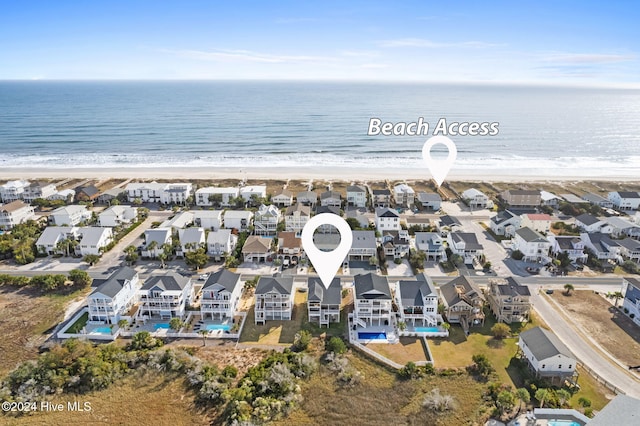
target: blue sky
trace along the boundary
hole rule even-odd
[[[293,79],[527,83],[628,86],[640,88],[640,26],[637,22],[640,6],[633,1],[606,2],[572,1],[496,1],[492,2],[352,1],[275,1],[271,2],[165,1],[35,1],[23,0],[16,2],[3,1],[0,17],[0,79]]]

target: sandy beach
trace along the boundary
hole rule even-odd
[[[257,167],[235,168],[207,167],[185,167],[177,166],[164,168],[152,167],[125,167],[119,168],[105,167],[64,169],[60,168],[4,168],[0,170],[0,179],[48,179],[81,178],[106,179],[112,178],[157,179],[205,179],[209,180],[224,179],[263,179],[267,180],[284,179],[316,179],[354,181],[379,180],[385,179],[394,180],[427,180],[432,177],[426,168],[395,168],[383,167],[379,168],[329,167]],[[565,170],[505,169],[498,170],[454,170],[448,175],[446,180],[474,180],[486,182],[516,182],[569,181],[583,180],[600,181],[640,182],[640,171],[621,174],[614,171],[610,173],[594,175],[592,169],[583,171],[572,169]]]

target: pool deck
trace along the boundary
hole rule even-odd
[[[587,424],[589,419],[581,413],[573,409],[556,409],[536,408],[533,412],[529,411],[520,415],[515,419],[509,422],[507,426],[549,426],[557,424],[556,422],[564,426],[569,426],[578,425],[583,426]]]

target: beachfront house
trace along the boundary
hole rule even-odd
[[[557,208],[561,199],[561,198],[552,193],[547,191],[542,190],[540,191],[541,201],[541,205],[545,206],[549,206],[555,208]]]
[[[311,217],[311,208],[302,204],[299,201],[296,205],[291,206],[286,209],[284,217],[285,221],[285,231],[295,232],[299,234],[302,230]]]
[[[92,216],[92,212],[88,210],[86,206],[82,205],[70,205],[58,208],[51,212],[49,216],[49,222],[57,226],[75,226],[85,221],[89,220]]]
[[[391,191],[388,189],[373,189],[372,191],[373,207],[377,208],[391,207]]]
[[[572,262],[585,262],[588,256],[584,252],[585,244],[579,236],[557,236],[551,233],[547,238],[551,245],[551,250],[555,257],[561,253],[566,252]]]
[[[209,232],[207,239],[207,251],[210,257],[214,258],[215,261],[219,261],[234,251],[237,243],[237,235],[232,234],[231,230],[227,229],[217,229],[219,230]]]
[[[576,374],[576,358],[554,333],[540,327],[535,327],[526,331],[520,333],[518,343],[519,351],[521,358],[525,359],[531,371],[536,377],[548,380],[551,384],[562,385],[567,379],[571,380]]]
[[[9,203],[14,201],[23,199],[23,196],[25,192],[30,185],[30,182],[21,180],[16,180],[12,181],[9,181],[2,185],[0,185],[0,200],[4,203]]]
[[[294,197],[292,192],[288,190],[283,188],[271,197],[271,202],[275,205],[281,207],[288,207],[292,205]]]
[[[515,234],[513,240],[513,251],[518,250],[524,254],[523,260],[526,262],[537,262],[545,264],[550,262],[549,251],[551,244],[547,238],[541,234],[527,227],[523,227],[515,231]]]
[[[531,295],[528,286],[522,284],[512,277],[502,279],[490,279],[489,284],[489,289],[486,294],[486,298],[490,309],[498,322],[504,322],[510,324],[516,322],[522,323],[527,322],[532,308],[532,304],[530,299]]]
[[[483,246],[478,241],[476,234],[460,232],[456,231],[457,232],[451,232],[446,236],[448,245],[452,252],[454,254],[462,256],[465,264],[472,265],[475,261],[479,261],[483,255]]]
[[[223,210],[192,210],[193,218],[195,226],[214,231],[220,229],[223,223]]]
[[[186,228],[194,223],[194,215],[189,211],[182,211],[184,212],[179,212],[172,217],[166,220],[160,224],[159,228],[169,228],[175,230],[175,231]]]
[[[192,303],[194,297],[194,293],[192,281],[190,277],[185,277],[174,272],[169,272],[163,275],[153,275],[146,280],[144,284],[138,291],[139,307],[137,313],[137,317],[143,320],[169,320],[176,317],[184,320],[186,312],[186,306]]]
[[[182,229],[178,230],[178,236],[180,244],[176,252],[177,256],[184,257],[186,253],[194,251],[199,248],[206,248],[205,232],[203,228],[199,228],[191,227],[193,228]]]
[[[79,201],[86,201],[88,202],[96,200],[100,193],[99,189],[93,185],[86,186],[80,186],[75,188],[76,194],[76,199]]]
[[[349,251],[348,260],[368,261],[371,257],[375,257],[377,252],[377,240],[375,235],[375,231],[360,231],[352,230],[352,245]]]
[[[237,311],[243,288],[240,278],[240,274],[234,273],[225,269],[224,269],[210,275],[207,279],[202,289],[200,305],[200,313],[203,320],[210,316],[212,320],[219,320],[232,319]]]
[[[138,209],[135,207],[124,205],[115,205],[104,210],[98,214],[98,225],[104,227],[114,227],[125,224],[128,224],[136,220],[138,215]]]
[[[178,204],[185,205],[192,193],[192,183],[168,183],[160,194],[160,202],[163,204]]]
[[[79,234],[77,227],[48,226],[48,227],[44,229],[42,233],[36,242],[37,252],[43,255],[66,254],[66,250],[70,249],[71,246],[67,247],[62,247],[61,242],[66,240],[76,242]]]
[[[485,318],[483,310],[485,299],[482,292],[479,287],[466,276],[460,276],[439,287],[440,299],[444,306],[444,313],[448,322],[460,324],[465,331],[472,326],[482,326]]]
[[[316,213],[317,215],[325,213],[334,214],[341,217],[341,212],[340,208],[333,206],[323,206],[319,205],[316,209]],[[337,228],[330,224],[321,224],[316,228],[317,232],[324,233],[338,233]]]
[[[208,207],[212,206],[221,207],[227,207],[231,206],[233,200],[239,196],[239,189],[234,187],[203,187],[195,191],[195,199],[196,205],[203,207]]]
[[[347,187],[346,191],[347,195],[347,205],[360,208],[365,208],[367,204],[367,191],[366,187],[361,186],[357,185],[351,185]]]
[[[622,293],[624,296],[622,307],[624,313],[630,317],[634,322],[636,324],[640,326],[640,279],[629,277],[624,277],[622,280]]]
[[[29,220],[36,219],[36,216],[33,207],[19,200],[17,200],[4,204],[0,204],[0,230],[6,231],[12,229],[15,225],[23,223]]]
[[[515,233],[515,231],[521,227],[522,218],[509,210],[505,210],[499,212],[491,218],[490,223],[490,228],[496,235],[508,237],[512,237]]]
[[[65,189],[63,190],[57,191],[55,194],[51,195],[46,199],[54,201],[58,200],[68,203],[69,203],[73,202],[75,198],[75,190],[71,189]]]
[[[254,262],[254,263],[270,261],[272,256],[271,245],[272,239],[252,235],[247,238],[242,248],[242,254],[245,262]]]
[[[618,241],[614,240],[608,235],[601,233],[582,233],[580,237],[586,248],[592,251],[598,260],[610,260],[617,261],[621,260],[620,253],[620,246]]]
[[[292,265],[297,265],[304,254],[301,238],[297,237],[295,232],[280,232],[278,235],[278,258],[282,263],[283,268]]]
[[[296,198],[296,202],[301,205],[310,207],[313,209],[317,205],[318,196],[316,192],[312,191],[302,191],[297,193]]]
[[[624,260],[629,260],[637,262],[640,262],[640,241],[630,238],[626,238],[617,242],[620,248],[620,253]]]
[[[390,208],[377,208],[375,214],[375,224],[376,228],[379,232],[388,231],[397,231],[401,230],[400,215],[397,211]]]
[[[540,191],[536,190],[525,190],[511,189],[503,191],[500,195],[503,200],[511,207],[533,207],[537,206],[541,204],[541,198]]]
[[[378,326],[386,326],[392,324],[392,297],[387,277],[378,275],[372,273],[355,275],[354,280],[354,320],[355,324],[361,327]]]
[[[120,319],[132,320],[130,311],[136,301],[137,292],[139,287],[139,280],[138,273],[134,270],[128,267],[122,267],[106,279],[94,279],[92,284],[94,288],[90,295],[87,297],[89,322],[94,323],[111,324],[116,325]]]
[[[340,323],[341,290],[342,291],[340,279],[334,278],[327,289],[318,277],[310,277],[307,279],[308,295],[307,299],[308,315],[308,321],[311,323],[318,323],[320,327],[325,326],[329,327],[330,323]]]
[[[278,224],[281,219],[281,211],[274,205],[261,205],[254,216],[254,235],[275,236]]]
[[[591,193],[587,193],[582,196],[582,199],[590,203],[590,204],[598,206],[604,208],[613,208],[613,202],[608,199],[601,196],[597,194]]]
[[[415,232],[415,245],[416,249],[426,254],[426,261],[434,261],[438,262],[447,260],[446,249],[440,234],[435,232]]]
[[[409,208],[414,204],[415,200],[415,190],[405,183],[402,183],[394,186],[393,193],[396,207],[397,206]]]
[[[119,200],[125,193],[125,189],[116,187],[101,192],[96,199],[98,203],[111,205],[115,200]]]
[[[333,207],[341,208],[342,204],[342,199],[340,193],[336,191],[329,190],[320,194],[320,205],[326,207],[332,206]]]
[[[527,227],[535,231],[540,233],[545,234],[549,233],[552,219],[550,215],[546,214],[542,214],[526,213],[521,216],[522,220],[520,226],[523,227]]]
[[[141,252],[141,256],[149,258],[157,258],[160,253],[164,253],[163,245],[168,244],[170,245],[172,241],[172,230],[169,228],[157,228],[155,229],[147,229],[144,233],[144,238],[145,242]]]
[[[192,184],[188,183],[158,183],[154,181],[150,183],[127,183],[126,190],[129,202],[132,202],[136,199],[146,203],[152,202],[166,204],[185,204],[187,200],[191,195],[192,191]]]
[[[462,192],[461,197],[462,201],[468,206],[472,209],[478,209],[493,208],[493,201],[486,194],[479,190],[475,188],[471,188]]]
[[[250,186],[245,186],[240,188],[239,194],[247,203],[255,199],[259,200],[263,200],[267,198],[266,185],[252,185]]]
[[[417,275],[415,279],[411,280],[399,280],[395,295],[395,299],[400,315],[401,321],[414,327],[417,326],[434,327],[440,325],[443,321],[442,317],[438,312],[438,294],[431,278],[422,273]]]
[[[293,277],[260,277],[255,290],[255,323],[264,325],[267,320],[291,320],[292,314],[294,296],[293,285]]]
[[[103,251],[113,240],[112,228],[106,227],[83,227],[78,230],[80,237],[80,239],[77,250],[81,256],[92,255],[101,255]]]
[[[21,197],[25,202],[30,203],[37,199],[46,199],[53,195],[57,192],[56,185],[45,182],[32,182],[26,187],[25,187]]]
[[[227,229],[237,229],[239,232],[248,231],[251,225],[251,221],[253,217],[253,213],[250,211],[242,211],[228,210],[224,212],[223,218],[224,222],[224,227]]]
[[[616,191],[614,192],[608,192],[608,200],[611,201],[614,207],[619,210],[640,210],[640,193],[631,191]]]
[[[440,195],[436,193],[418,192],[417,195],[418,204],[424,209],[432,211],[439,211],[441,207],[442,200]]]

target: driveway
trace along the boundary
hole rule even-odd
[[[497,242],[493,238],[478,222],[466,219],[462,221],[463,229],[466,232],[471,232],[476,234],[478,241],[483,247],[484,254],[487,261],[491,262],[493,271],[500,276],[508,275],[510,271],[508,267],[505,265],[505,261],[508,257],[507,251]]]

